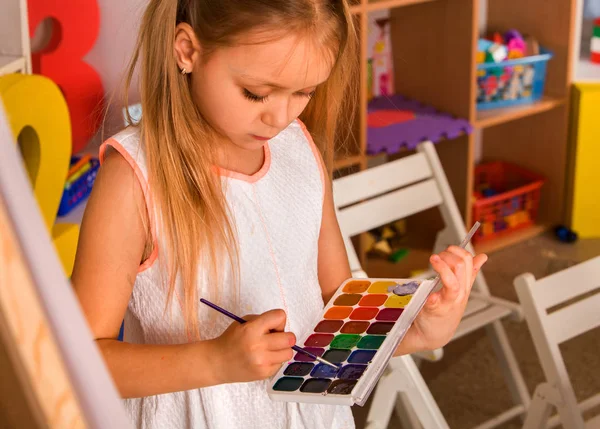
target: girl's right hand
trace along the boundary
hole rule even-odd
[[[268,311],[258,316],[250,315],[242,317],[249,322],[242,324],[234,321],[220,337],[213,339],[217,350],[215,365],[215,371],[220,383],[247,382],[266,379],[276,373],[283,363],[292,359],[294,352],[291,348],[296,342],[296,336],[290,332],[281,332],[285,329],[286,317],[285,311],[276,309]]]

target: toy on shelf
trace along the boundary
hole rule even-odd
[[[378,96],[386,96],[394,93],[394,86],[393,63],[390,32],[390,27],[389,10],[382,10],[369,14],[369,23],[368,62],[367,66],[368,74],[368,100]]]
[[[452,139],[464,134],[471,134],[472,126],[467,120],[456,118],[449,114],[440,112],[434,108],[396,94],[388,97],[377,97],[369,102],[367,116],[367,154],[374,155],[383,152],[390,154],[397,152],[403,147],[412,151],[420,142],[429,141],[436,143],[445,138]]]
[[[397,244],[406,234],[406,220],[399,220],[390,224],[372,230],[366,233],[366,252],[382,256],[395,263],[398,262],[408,255],[409,251],[408,249],[396,246]]]
[[[545,180],[539,175],[512,164],[497,161],[478,165],[475,169],[475,190],[473,194],[473,220],[481,222],[482,227],[474,238],[475,242],[486,241],[531,225],[536,221],[541,188]]]
[[[540,48],[536,40],[530,36],[523,36],[518,31],[513,29],[501,35],[497,32],[492,35],[478,40],[477,57],[477,109],[484,109],[511,106],[531,102],[539,99],[543,94],[547,61],[552,57],[549,51]]]
[[[69,170],[58,212],[59,217],[67,214],[89,196],[92,188],[100,165],[99,160],[88,155],[76,156],[71,158],[71,166]]]
[[[591,48],[590,61],[594,63],[600,64],[600,18],[598,18],[594,21],[593,36],[591,39]]]

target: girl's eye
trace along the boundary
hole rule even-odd
[[[311,99],[315,94],[316,90],[314,90],[309,93],[303,93],[301,94],[309,99]]]
[[[268,96],[259,96],[251,92],[245,88],[243,88],[243,93],[245,97],[251,101],[256,102],[264,102],[267,100]]]

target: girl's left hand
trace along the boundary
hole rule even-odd
[[[427,350],[433,350],[444,346],[451,340],[462,318],[475,277],[487,259],[486,254],[480,254],[474,257],[466,250],[456,246],[451,246],[440,254],[432,255],[430,259],[432,266],[440,276],[443,287],[438,291],[431,294],[413,324],[409,329],[400,345],[396,351],[395,355],[407,354]]]

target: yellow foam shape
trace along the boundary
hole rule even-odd
[[[52,238],[66,273],[70,275],[73,265],[79,230],[78,225],[68,225],[54,226],[69,167],[72,147],[71,140],[71,127],[68,108],[65,99],[57,85],[47,78],[37,75],[10,74],[0,77],[0,98],[4,105],[15,140],[18,138],[26,169],[32,184],[33,191],[48,231],[52,234]]]

